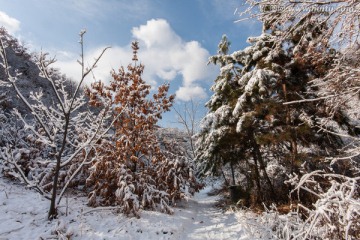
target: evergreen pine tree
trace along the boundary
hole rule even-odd
[[[218,55],[211,57],[210,62],[220,65],[220,73],[211,89],[215,92],[206,106],[210,109],[203,121],[203,127],[197,142],[198,152],[197,160],[203,165],[203,172],[217,172],[221,166],[229,164],[232,169],[236,168],[246,181],[242,181],[241,185],[254,193],[253,202],[286,200],[288,189],[284,183],[289,173],[299,173],[300,166],[306,161],[310,168],[320,168],[320,157],[335,153],[337,148],[342,145],[341,138],[319,131],[313,118],[322,118],[326,114],[324,103],[306,103],[295,106],[283,106],[285,102],[317,96],[310,88],[308,83],[317,77],[324,75],[331,65],[333,54],[326,45],[322,46],[319,32],[327,26],[321,25],[314,25],[302,29],[298,29],[285,41],[278,36],[276,31],[249,38],[250,47],[229,54],[229,42],[225,36],[220,43]],[[309,52],[323,55],[321,62],[314,58],[302,57]],[[300,37],[305,37],[307,41],[298,46]]]

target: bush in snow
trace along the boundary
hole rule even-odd
[[[47,159],[51,156],[50,148],[45,144],[31,131],[25,128],[24,127],[24,123],[13,115],[14,114],[6,113],[0,108],[0,120],[1,124],[0,131],[0,170],[4,176],[14,180],[19,180],[32,187],[42,194],[46,194],[45,192],[50,191],[52,184],[51,177],[49,177],[53,163]],[[37,125],[33,121],[31,124]]]
[[[176,200],[184,197],[185,187],[196,187],[196,182],[192,174],[192,170],[182,153],[174,152],[176,149],[175,144],[171,146],[164,142],[162,147],[156,133],[156,123],[161,117],[162,113],[169,110],[174,99],[173,95],[167,97],[169,85],[161,85],[151,99],[148,96],[150,92],[150,86],[145,83],[141,76],[143,72],[144,66],[138,63],[137,53],[139,44],[135,41],[132,45],[134,64],[128,66],[127,72],[122,66],[118,73],[112,72],[113,79],[108,87],[100,82],[94,83],[86,92],[90,98],[90,104],[102,107],[104,102],[111,102],[114,116],[121,114],[116,121],[114,127],[114,134],[108,139],[103,139],[101,144],[96,150],[98,154],[95,162],[91,169],[91,173],[87,181],[88,185],[92,190],[89,196],[89,204],[93,206],[100,205],[119,205],[122,212],[139,216],[139,209],[159,209],[168,213],[172,213],[170,206]]]
[[[311,204],[307,206],[300,203],[295,204],[290,208],[293,210],[286,214],[281,214],[274,205],[263,213],[257,216],[248,212],[241,211],[237,212],[238,220],[244,223],[244,229],[249,239],[284,239],[288,240],[293,239],[343,239],[354,240],[360,238],[360,190],[359,185],[360,181],[360,177],[349,177],[339,174],[315,171],[303,175],[300,180],[298,176],[294,176],[289,182],[294,185],[294,193],[298,194],[300,202],[301,192],[306,192],[314,196],[315,201]]]
[[[0,131],[0,168],[4,175],[4,176],[16,179],[22,179],[21,175],[25,175],[28,179],[33,180],[37,178],[41,178],[41,171],[47,164],[44,158],[46,146],[37,140],[36,136],[29,131],[25,129],[23,123],[20,121],[15,119],[12,115],[4,113],[0,109],[0,120],[1,124]]]
[[[303,238],[318,236],[323,239],[360,239],[360,190],[359,185],[360,181],[360,177],[348,177],[344,175],[332,173],[327,173],[320,171],[315,171],[303,175],[299,180],[297,176],[289,181],[295,186],[294,190],[299,196],[301,191],[305,191],[314,196],[316,202],[308,207],[298,203],[298,209],[306,219],[302,227],[297,234]]]

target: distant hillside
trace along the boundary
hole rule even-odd
[[[163,128],[159,127],[157,131],[157,135],[161,143],[162,142],[171,140],[176,142],[184,151],[184,155],[188,157],[188,158],[193,160],[194,156],[192,156],[191,145],[189,137],[185,132],[177,128]]]
[[[49,102],[50,104],[55,95],[48,80],[39,76],[39,70],[34,59],[34,54],[30,54],[27,49],[20,44],[17,39],[8,34],[4,29],[0,29],[0,36],[9,47],[6,50],[8,63],[11,67],[10,72],[14,76],[18,74],[17,86],[26,98],[31,102],[33,101],[29,97],[31,92],[43,91],[44,102]],[[0,108],[6,112],[10,112],[13,108],[17,108],[22,113],[28,115],[28,110],[16,94],[14,89],[9,83],[9,87],[0,87]],[[0,65],[0,80],[3,81],[8,82],[5,74],[4,67]],[[64,78],[60,73],[56,73],[57,77]],[[69,81],[69,90],[73,84]]]

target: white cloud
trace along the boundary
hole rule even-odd
[[[191,85],[189,86],[183,86],[179,88],[176,92],[176,98],[185,101],[189,101],[193,99],[203,99],[207,97],[207,95],[205,89],[195,85]]]
[[[116,46],[107,50],[103,56],[98,63],[92,74],[88,75],[86,82],[87,84],[91,83],[95,79],[107,82],[111,79],[110,73],[112,69],[116,70],[122,65],[126,67],[131,60],[131,55],[130,46],[126,47],[116,47]],[[81,74],[81,66],[76,62],[80,57],[71,53],[60,51],[56,53],[58,60],[55,64],[55,67],[60,68],[61,72],[66,74],[69,77],[76,81],[80,80]],[[105,46],[93,49],[85,53],[85,67],[89,67],[93,64],[95,59],[100,55]]]
[[[181,84],[177,83],[180,87],[177,91],[177,99],[187,101],[193,98],[202,98],[206,97],[206,92],[201,86],[201,81],[208,79],[213,79],[213,69],[207,66],[209,55],[208,51],[195,41],[185,42],[174,31],[166,20],[160,19],[151,19],[146,24],[138,27],[134,27],[132,30],[133,37],[140,42],[139,60],[145,65],[144,75],[143,76],[146,81],[153,86],[163,82],[163,80],[172,81],[182,79]],[[130,45],[124,46],[115,46],[108,50],[98,65],[94,72],[97,79],[105,80],[109,80],[110,77],[109,73],[112,68],[116,69],[120,66],[126,66],[131,62],[132,52]],[[80,75],[80,68],[75,59],[63,58],[56,65],[61,68],[63,72],[77,80]],[[87,61],[90,65],[94,58],[100,54],[102,48],[98,48],[92,50],[87,53]],[[69,54],[62,54],[63,57]]]
[[[1,26],[5,27],[10,34],[14,34],[16,32],[20,29],[20,21],[16,19],[11,17],[4,12],[0,11],[0,26]]]
[[[153,48],[164,47],[168,48],[169,46],[174,47],[178,47],[181,43],[181,39],[171,28],[167,21],[163,19],[152,19],[148,21],[146,25],[142,25],[139,27],[134,27],[132,31],[134,37],[142,41],[146,44],[146,48]]]
[[[177,98],[181,100],[187,101],[193,98],[203,98],[207,96],[204,89],[199,86],[201,80],[210,79],[214,70],[206,65],[210,55],[208,51],[201,46],[199,42],[195,41],[185,42],[175,33],[167,21],[163,19],[151,19],[146,24],[139,27],[133,28],[132,32],[135,38],[142,42],[145,48],[141,50],[139,56],[143,60],[146,67],[151,69],[148,70],[151,80],[157,77],[169,80],[174,80],[178,74],[182,76],[183,82],[181,87],[177,91]]]

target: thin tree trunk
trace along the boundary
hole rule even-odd
[[[295,161],[297,156],[297,148],[296,135],[291,125],[291,120],[290,113],[288,105],[285,105],[286,115],[286,123],[289,129],[286,131],[290,131],[291,138],[290,142],[291,146],[291,163],[290,169],[291,167],[291,172],[293,172],[294,166]],[[287,91],[287,89],[285,81],[283,81],[282,84],[282,90],[283,88],[285,102],[288,102]]]
[[[224,173],[222,168],[221,167],[221,172],[225,182],[226,186],[229,186],[229,184]]]
[[[247,180],[247,192],[250,192],[252,190],[253,186],[253,180],[251,175],[251,173],[249,177],[249,175],[247,171],[243,173],[245,176]],[[248,168],[251,169],[251,165],[249,161],[249,159],[245,158],[246,163]]]
[[[292,152],[291,161],[291,174],[294,170],[295,164],[295,160],[296,160],[298,153],[297,148],[296,135],[295,137],[292,131],[291,138],[291,154]]]
[[[69,128],[70,114],[66,114],[65,116],[66,120],[64,129],[64,133],[62,141],[61,149],[60,150],[57,154],[56,161],[56,165],[54,171],[54,176],[52,192],[50,203],[50,206],[48,214],[48,219],[51,220],[57,217],[56,199],[57,195],[57,191],[59,174],[61,166],[61,159],[63,152],[65,148],[67,135],[68,129]]]
[[[260,174],[258,168],[258,161],[257,157],[258,158],[254,149],[253,150],[252,152],[255,165],[254,166],[255,180],[258,191],[256,202],[260,203],[260,197],[262,194],[262,192],[260,180]]]
[[[263,171],[265,179],[270,188],[270,190],[275,200],[277,198],[273,185],[266,171],[265,164],[262,157],[259,147],[259,145],[254,141],[255,142],[253,147],[254,147],[255,154],[257,157],[260,164],[260,169]]]
[[[232,175],[232,179],[233,185],[236,185],[235,179],[235,175],[233,166],[233,162],[231,160],[230,162],[230,166]]]

